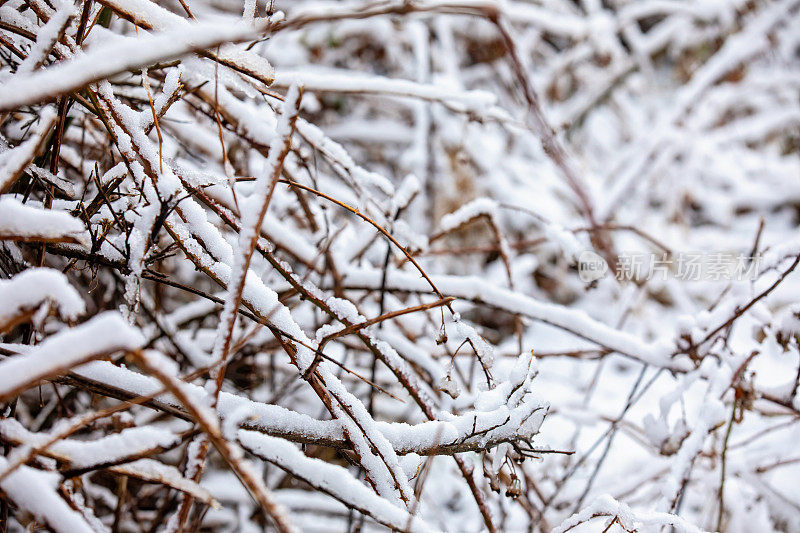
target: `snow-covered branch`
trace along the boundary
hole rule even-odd
[[[0,0],[0,477],[0,532],[44,527],[56,531],[486,531],[800,531],[797,441],[800,434],[800,239],[796,236],[800,206],[800,1],[326,0],[96,0]]]

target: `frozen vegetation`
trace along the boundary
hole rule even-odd
[[[78,0],[0,0],[0,458],[0,531],[113,532],[265,531],[628,532],[796,532],[800,530],[800,198],[800,0]]]

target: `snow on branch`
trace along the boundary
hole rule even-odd
[[[250,431],[241,430],[237,433],[239,440],[246,449],[258,457],[276,465],[321,491],[334,497],[349,506],[376,520],[377,522],[393,529],[416,532],[435,531],[423,521],[400,508],[377,496],[348,473],[344,468],[306,457],[294,446],[285,441]]]
[[[507,289],[490,284],[478,277],[452,276],[439,276],[431,279],[447,295],[484,304],[513,313],[518,313],[528,317],[560,328],[580,338],[588,340],[604,348],[613,350],[649,364],[680,370],[689,368],[688,364],[680,358],[674,360],[670,358],[670,345],[662,342],[647,343],[636,337],[602,323],[583,312],[546,302],[541,302]],[[412,292],[426,292],[430,289],[425,281],[412,274],[392,273],[383,282],[381,272],[376,270],[351,271],[343,280],[350,287],[356,289],[375,289],[383,285],[394,290]]]
[[[6,192],[30,163],[36,157],[46,141],[57,119],[56,113],[50,108],[45,108],[39,117],[39,123],[28,139],[14,148],[0,153],[0,193]]]
[[[169,59],[180,58],[190,53],[211,48],[224,43],[245,40],[270,26],[269,20],[256,28],[245,24],[230,25],[215,21],[192,23],[178,29],[161,32],[137,38],[124,38],[92,48],[84,53],[77,54],[73,59],[30,74],[20,73],[5,81],[0,90],[0,111],[8,111],[22,106],[49,101],[63,94],[71,92],[93,83],[130,70],[137,70]]]
[[[0,240],[32,241],[39,242],[82,244],[88,243],[89,240],[85,233],[86,228],[80,220],[62,211],[56,211],[38,208],[24,204],[13,198],[7,197],[0,199]]]
[[[64,372],[83,363],[121,351],[129,351],[139,348],[143,342],[143,338],[138,331],[127,324],[118,313],[108,312],[99,315],[80,325],[63,331],[50,337],[40,345],[29,350],[22,354],[11,357],[0,362],[0,401],[4,401],[37,384],[42,380]]]
[[[800,429],[800,240],[797,236],[800,177],[800,2],[715,0],[563,1],[426,0],[270,1],[6,0],[0,4],[0,404],[0,530],[78,531],[488,531],[800,531],[797,441]]]
[[[22,466],[0,483],[0,487],[12,502],[46,524],[58,533],[91,533],[95,531],[79,512],[70,507],[59,495],[57,491],[60,476],[53,472],[46,472],[26,466]],[[7,462],[6,458],[0,458],[0,468],[4,468]]]
[[[72,321],[85,312],[85,304],[78,292],[70,285],[66,277],[59,272],[52,269],[40,268],[27,270],[8,280],[0,280],[0,300],[3,304],[0,308],[0,331],[6,331],[37,311],[42,304],[49,304],[53,306],[58,314],[62,319]]]
[[[610,517],[610,520],[606,520],[606,529],[616,522],[624,531],[635,531],[668,526],[681,533],[702,533],[700,529],[678,516],[666,513],[654,512],[634,512],[625,504],[617,501],[606,495],[599,497],[593,502],[588,505],[580,512],[572,516],[553,529],[553,533],[565,533],[575,528],[581,524],[600,517]]]

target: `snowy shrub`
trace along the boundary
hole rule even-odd
[[[796,0],[313,0],[0,0],[0,461],[0,523],[3,531],[493,531],[800,531],[800,396],[800,283],[794,271],[800,261],[800,3]]]

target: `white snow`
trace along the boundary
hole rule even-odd
[[[9,280],[0,280],[0,324],[7,324],[22,312],[36,308],[45,302],[49,302],[57,311],[60,317],[65,320],[76,320],[85,310],[85,304],[78,292],[70,286],[66,276],[56,270],[45,268],[28,269]]]
[[[64,212],[39,208],[23,204],[14,198],[6,197],[0,199],[0,239],[43,240],[72,239],[78,242],[88,242],[88,238],[85,234],[85,227],[81,221]]]
[[[83,5],[63,0],[8,0],[0,6],[0,399],[0,439],[10,449],[0,461],[0,488],[10,503],[8,531],[37,527],[61,531],[151,528],[148,512],[135,504],[196,501],[185,525],[179,504],[168,506],[162,529],[341,531],[363,522],[362,530],[633,531],[800,531],[798,476],[800,328],[798,253],[800,82],[800,3],[796,0],[748,3],[741,0],[539,1],[502,0],[184,1],[108,0]],[[608,264],[587,280],[587,258]],[[123,502],[114,481],[129,477]],[[77,35],[81,14],[88,15],[84,36]],[[64,103],[63,130],[53,136]]]
[[[94,529],[90,526],[78,512],[73,509],[60,497],[56,491],[60,478],[56,472],[46,472],[25,466],[21,466],[4,480],[0,482],[0,486],[8,497],[18,506],[27,510],[58,533],[94,533]],[[4,469],[8,461],[4,458],[0,458],[0,469]]]
[[[144,340],[139,332],[127,324],[117,312],[106,312],[96,316],[84,324],[63,331],[50,337],[41,344],[24,354],[11,357],[0,362],[0,398],[6,399],[37,383],[41,380],[56,375],[88,361],[123,350],[131,350],[140,347]]]

